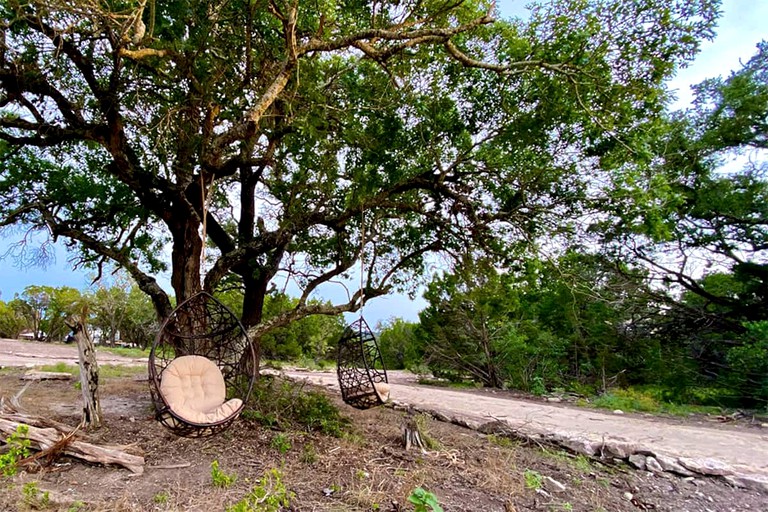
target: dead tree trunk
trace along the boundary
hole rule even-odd
[[[86,328],[84,320],[80,317],[75,317],[67,324],[74,332],[79,354],[80,380],[83,399],[83,414],[82,423],[87,428],[95,428],[100,426],[102,416],[99,393],[99,379],[98,364],[96,358],[94,344]]]

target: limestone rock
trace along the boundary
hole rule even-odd
[[[733,486],[753,490],[764,493],[768,493],[768,477],[760,475],[728,475],[723,478]]]
[[[585,438],[574,437],[570,438],[564,438],[560,441],[561,445],[571,450],[576,453],[592,456],[596,455],[599,451],[600,447],[600,443]]]
[[[606,440],[602,448],[603,452],[607,455],[623,459],[626,459],[636,451],[637,447],[632,443],[626,441],[616,440]]]
[[[646,456],[639,454],[631,454],[628,459],[630,464],[636,468],[640,470],[645,470],[647,465]]]
[[[684,476],[692,476],[695,474],[693,472],[685,468],[677,462],[677,459],[668,456],[657,454],[655,458],[660,465],[664,471],[671,472]]]
[[[664,468],[660,465],[656,458],[651,456],[645,458],[646,469],[654,473],[660,473],[664,472]]]
[[[698,459],[684,458],[682,457],[677,460],[685,468],[696,473],[713,476],[719,476],[732,475],[734,472],[732,468],[728,465],[719,460],[706,458]]]
[[[551,492],[562,492],[566,491],[566,485],[548,476],[544,476],[543,479],[545,487]]]

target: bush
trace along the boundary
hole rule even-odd
[[[251,399],[243,412],[242,417],[247,420],[256,421],[267,427],[283,430],[296,429],[304,429],[338,437],[344,436],[352,422],[342,414],[325,394],[314,391],[306,391],[303,384],[295,383],[270,376],[262,376],[254,387]]]

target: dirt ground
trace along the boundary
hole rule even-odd
[[[222,511],[244,498],[269,469],[278,469],[283,485],[293,494],[288,511],[392,511],[415,510],[406,498],[419,486],[435,494],[444,511],[625,511],[650,510],[687,512],[768,511],[768,495],[737,489],[716,478],[685,479],[667,474],[655,475],[573,456],[564,451],[484,435],[455,425],[427,420],[428,433],[441,447],[425,452],[404,449],[400,440],[406,413],[386,407],[361,412],[344,405],[333,392],[322,388],[352,420],[352,434],[339,438],[308,432],[277,432],[242,419],[220,436],[196,440],[176,437],[154,421],[146,382],[127,377],[103,380],[102,398],[106,425],[91,435],[107,444],[129,445],[146,458],[146,471],[137,476],[124,469],[89,464],[63,457],[49,467],[0,480],[0,511],[39,509],[69,511]],[[45,381],[31,384],[22,395],[21,405],[28,411],[75,425],[79,420],[80,393],[71,382]],[[0,394],[8,396],[22,389],[21,368],[0,373]],[[238,477],[229,488],[214,487],[210,464],[217,460],[221,471]],[[39,490],[49,492],[50,504],[23,497],[24,483],[35,482]]]

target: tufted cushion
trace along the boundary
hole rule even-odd
[[[226,392],[226,386],[221,372],[214,362],[202,356],[191,355],[178,357],[171,362],[162,373],[160,391],[173,412],[180,417],[191,422],[201,424],[211,424],[228,418],[237,412],[242,404],[241,399],[232,399],[225,402]]]

